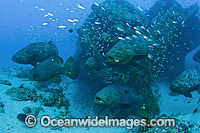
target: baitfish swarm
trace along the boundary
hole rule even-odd
[[[100,4],[92,4],[92,10],[82,27],[78,29],[78,33],[80,42],[80,46],[79,55],[77,56],[81,69],[80,73],[82,80],[92,83],[96,83],[101,89],[108,85],[117,84],[127,85],[136,89],[136,91],[142,94],[146,97],[144,102],[146,105],[146,109],[151,108],[149,114],[157,114],[159,110],[156,100],[151,90],[152,85],[156,79],[159,79],[160,75],[164,70],[164,63],[170,60],[170,56],[175,50],[176,45],[175,40],[177,37],[175,33],[178,27],[188,20],[191,15],[195,14],[195,10],[185,11],[176,1],[172,1],[169,7],[165,6],[159,1],[145,14],[141,8],[136,8],[126,0],[107,0]],[[162,5],[162,9],[156,9],[158,5]]]

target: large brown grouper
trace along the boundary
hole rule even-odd
[[[77,65],[77,64],[73,58],[74,57],[71,57],[64,63],[63,59],[61,57],[57,56],[52,56],[41,62],[32,69],[29,74],[29,78],[32,80],[39,81],[47,81],[53,78],[54,78],[60,74],[64,74],[68,76],[68,77],[72,79],[76,79],[77,78],[79,73],[79,69]]]
[[[192,96],[191,92],[197,90],[199,92],[198,90],[200,86],[199,87],[200,81],[199,71],[195,69],[190,69],[188,70],[187,70],[183,72],[178,76],[177,76],[175,80],[171,83],[170,88],[171,91],[179,94],[183,94],[184,96],[189,97],[191,98]]]
[[[145,57],[149,57],[150,53],[150,46],[153,46],[154,42],[155,41],[147,39],[147,37],[143,35],[139,35],[136,37],[128,37],[131,39],[125,39],[121,40],[112,47],[106,54],[106,55],[108,62],[113,63],[125,64],[131,61],[133,60],[131,59],[137,60]]]
[[[42,42],[32,43],[23,48],[17,52],[12,56],[12,61],[13,61],[20,64],[30,64],[34,66],[38,63],[36,62],[40,62],[51,56],[58,56],[58,50],[57,48],[52,41],[48,41],[50,42]]]
[[[137,93],[135,89],[128,86],[116,84],[112,84],[104,88],[97,93],[94,98],[94,103],[103,107],[111,109],[111,112],[114,109],[126,108],[130,108],[135,106],[142,101],[144,97],[142,95],[138,94]]]

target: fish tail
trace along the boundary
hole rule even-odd
[[[70,78],[74,80],[78,78],[79,72],[79,67],[77,63],[73,57],[71,57],[65,62],[64,67],[64,74]]]

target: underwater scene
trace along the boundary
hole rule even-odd
[[[200,0],[42,0],[0,0],[0,90],[0,132],[24,133],[29,132],[35,132],[42,133],[51,132],[55,133],[64,132],[87,133],[91,132],[114,133],[118,132],[121,133],[176,133],[180,132],[187,133],[200,133]]]

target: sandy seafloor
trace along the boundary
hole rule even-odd
[[[17,115],[20,113],[23,113],[22,109],[26,106],[35,107],[40,107],[40,102],[24,101],[20,101],[12,100],[11,97],[5,94],[5,91],[13,87],[18,87],[22,84],[24,84],[24,87],[34,88],[32,82],[27,79],[23,78],[16,78],[16,72],[14,72],[18,69],[12,68],[0,68],[0,78],[5,80],[9,80],[12,84],[12,86],[9,86],[0,84],[0,100],[4,105],[5,113],[0,113],[0,132],[18,132],[16,133],[25,132],[42,132],[40,133],[47,132],[102,132],[106,133],[111,132],[131,132],[123,128],[68,128],[64,127],[61,129],[53,130],[49,127],[47,128],[41,127],[39,121],[36,126],[32,128],[25,127],[25,124],[17,119]],[[159,89],[160,99],[160,103],[161,115],[165,114],[174,118],[180,119],[182,121],[189,121],[196,126],[196,131],[200,124],[200,112],[193,113],[196,107],[200,111],[200,108],[197,103],[199,99],[199,94],[196,92],[192,92],[193,98],[186,98],[185,96],[181,95],[174,96],[170,96],[169,83],[162,81],[157,81],[153,88],[155,89]],[[69,99],[70,104],[69,111],[71,116],[77,118],[83,118],[87,115],[93,115],[92,106],[92,96],[88,97],[91,88],[87,88],[87,86],[77,81],[72,81],[66,77],[62,84],[64,87],[64,92],[65,96]],[[45,112],[41,111],[37,118],[39,118],[43,115],[48,115],[52,117],[52,118],[57,116],[59,111],[56,107],[48,107],[42,106]],[[131,131],[134,132],[134,130]]]

